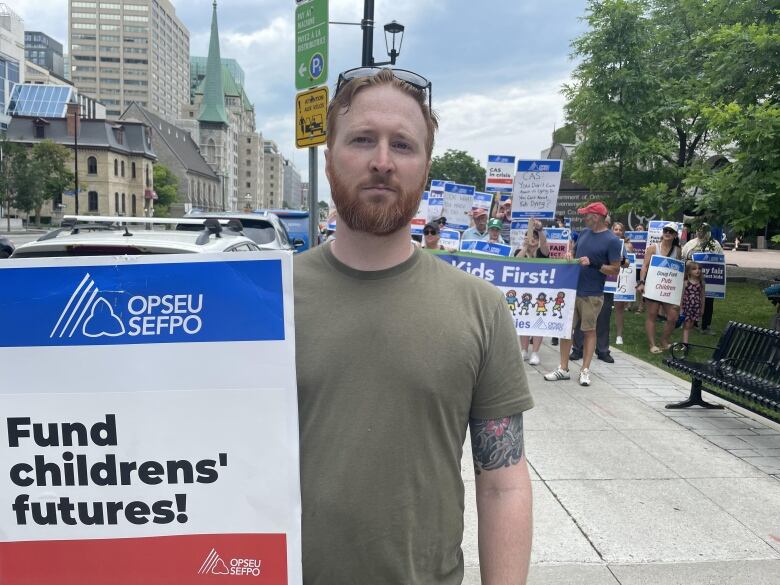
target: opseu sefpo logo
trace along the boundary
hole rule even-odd
[[[225,562],[213,547],[197,572],[201,575],[247,576],[254,577],[260,577],[262,569],[262,564],[260,559],[239,558],[232,558]]]
[[[175,293],[155,295],[133,295],[125,303],[123,291],[101,291],[88,272],[72,294],[51,331],[49,338],[71,338],[78,333],[90,338],[111,337],[115,338],[124,336],[135,337],[174,335],[196,335],[203,327],[202,313],[204,304],[204,294]]]

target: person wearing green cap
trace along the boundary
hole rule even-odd
[[[489,220],[488,225],[488,242],[492,243],[505,244],[505,240],[501,236],[501,231],[503,226],[501,220],[494,218]]]

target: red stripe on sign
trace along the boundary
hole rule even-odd
[[[506,179],[500,178],[489,178],[487,181],[488,184],[512,184],[514,179],[510,178]]]
[[[288,585],[286,534],[221,534],[217,535],[189,535],[142,538],[9,542],[0,543],[0,585],[140,585],[239,584],[256,585]]]

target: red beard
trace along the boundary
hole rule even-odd
[[[390,186],[395,189],[398,196],[395,201],[374,203],[361,200],[356,192],[349,193],[347,187],[335,176],[330,177],[332,197],[338,213],[339,220],[348,226],[351,230],[381,236],[393,234],[408,225],[418,209],[425,183],[425,178],[419,188],[411,192],[402,191],[396,182]]]

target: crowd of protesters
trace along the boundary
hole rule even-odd
[[[591,359],[596,358],[607,363],[615,363],[609,347],[613,341],[616,346],[624,345],[625,312],[630,311],[645,315],[644,324],[649,352],[657,354],[669,349],[676,327],[682,327],[682,342],[686,344],[694,327],[709,335],[714,303],[712,298],[705,297],[701,267],[691,259],[696,252],[722,253],[723,249],[707,223],[699,224],[689,240],[683,245],[677,224],[672,222],[665,224],[660,242],[648,244],[641,265],[636,268],[635,302],[615,301],[613,294],[603,291],[605,279],[629,265],[625,255],[635,253],[623,222],[611,220],[609,212],[602,202],[594,202],[578,210],[586,227],[580,233],[572,230],[567,258],[581,263],[572,335],[570,339],[551,338],[551,345],[560,345],[560,366],[544,377],[551,381],[568,379],[568,361],[583,359],[579,382],[588,386]],[[652,255],[661,255],[686,262],[682,299],[679,305],[643,298],[645,280]],[[462,233],[461,240],[477,240],[500,244],[510,244],[512,200],[506,199],[495,206],[492,213],[480,208],[472,210],[470,227]],[[542,259],[551,257],[543,222],[531,218],[521,244],[512,250],[512,257]],[[447,218],[441,217],[426,224],[421,235],[413,237],[415,245],[432,250],[446,250],[441,241],[441,231],[447,227]],[[531,365],[539,365],[542,337],[518,335],[522,357]],[[558,216],[551,227],[564,227],[564,217]],[[632,232],[646,231],[644,224],[635,224]],[[611,340],[611,323],[614,314],[615,336]]]

